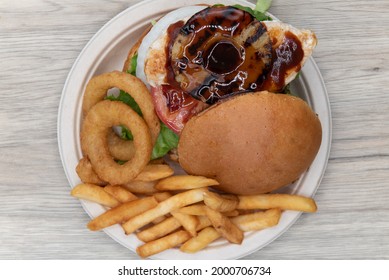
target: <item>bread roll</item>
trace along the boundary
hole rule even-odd
[[[178,149],[179,163],[187,173],[215,178],[220,184],[219,189],[230,193],[241,194],[258,194],[270,192],[293,182],[308,168],[314,159],[320,147],[322,136],[321,124],[318,117],[302,99],[288,95],[263,92],[257,92],[240,95],[211,107],[188,121],[181,134]]]

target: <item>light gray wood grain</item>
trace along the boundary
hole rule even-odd
[[[133,259],[138,257],[102,232],[90,233],[85,226],[89,219],[78,201],[69,196],[70,188],[62,168],[57,145],[57,114],[62,88],[69,70],[80,52],[88,41],[108,20],[137,1],[123,0],[111,1],[93,0],[33,0],[29,1],[1,0],[0,5],[0,220],[0,259]],[[319,207],[318,214],[305,214],[283,235],[265,248],[246,257],[248,259],[389,259],[389,30],[389,1],[344,0],[322,1],[274,0],[270,11],[282,20],[298,27],[313,29],[320,41],[313,55],[324,77],[330,99],[333,119],[333,140],[328,168],[315,198]]]

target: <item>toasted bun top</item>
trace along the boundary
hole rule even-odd
[[[240,95],[212,107],[189,120],[181,133],[178,149],[179,161],[184,170],[190,174],[207,176],[218,180],[220,184],[219,189],[230,193],[243,194],[258,194],[272,191],[293,182],[307,169],[314,159],[320,146],[322,137],[321,125],[317,116],[302,99],[288,95],[260,92]]]

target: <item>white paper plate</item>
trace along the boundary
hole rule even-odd
[[[58,125],[58,139],[60,153],[65,172],[71,187],[81,182],[75,171],[76,165],[82,156],[80,146],[79,136],[80,132],[82,96],[88,80],[95,75],[116,70],[121,70],[129,49],[137,40],[140,34],[151,21],[174,9],[184,6],[204,3],[209,4],[223,3],[228,4],[239,4],[253,7],[253,4],[242,0],[183,0],[179,1],[163,0],[147,0],[130,7],[112,19],[97,32],[85,47],[74,64],[65,83],[59,108]],[[322,145],[315,160],[307,172],[296,182],[292,185],[284,188],[278,192],[293,193],[311,197],[315,194],[325,171],[330,149],[331,137],[331,120],[329,102],[324,83],[319,70],[311,57],[306,63],[302,70],[299,78],[292,83],[292,90],[307,101],[320,118],[322,124],[323,134]],[[171,249],[154,256],[155,259],[235,259],[240,258],[260,249],[273,241],[289,228],[300,216],[300,212],[284,211],[278,226],[258,232],[246,233],[243,245],[233,245],[223,241],[216,242],[201,252],[194,254],[185,254],[176,249]],[[120,226],[112,226],[104,231],[119,243],[133,251],[142,243],[133,235],[126,236]],[[96,203],[82,201],[82,205],[90,217],[95,217],[103,213],[105,209]]]

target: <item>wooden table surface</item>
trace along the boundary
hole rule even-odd
[[[90,233],[85,226],[89,219],[78,201],[69,195],[70,187],[62,167],[57,140],[57,113],[63,85],[73,63],[90,38],[111,18],[138,1],[130,0],[50,0],[35,0],[27,1],[1,0],[0,6],[0,259],[136,259],[136,255],[111,239],[104,232]],[[332,147],[326,173],[315,197],[320,211],[315,214],[305,214],[284,234],[265,248],[246,257],[248,259],[389,259],[389,27],[389,1],[336,0],[322,1],[274,0],[270,12],[289,24],[314,30],[319,40],[314,56],[324,78],[331,104],[333,127]]]

